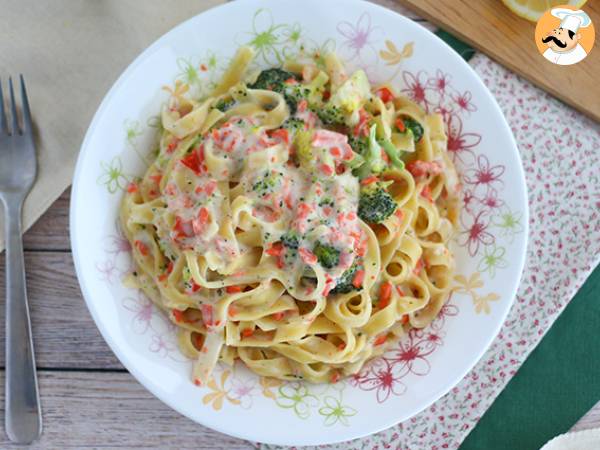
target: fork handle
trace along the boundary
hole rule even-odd
[[[23,197],[4,196],[5,212],[6,252],[6,330],[5,353],[6,357],[5,380],[5,424],[6,432],[11,441],[22,444],[29,444],[40,436],[42,427],[41,413],[29,311],[27,298],[21,226],[22,205]]]

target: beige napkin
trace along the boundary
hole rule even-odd
[[[19,72],[24,75],[37,133],[39,171],[37,181],[25,204],[24,224],[27,229],[71,183],[75,162],[86,130],[101,100],[118,76],[139,53],[156,39],[179,23],[211,7],[224,3],[224,0],[180,0],[176,1],[156,0],[54,0],[50,1],[28,0],[0,0],[0,76],[6,93],[8,75],[18,77]],[[3,235],[0,239],[0,252],[4,246]]]

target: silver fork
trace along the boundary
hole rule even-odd
[[[30,190],[36,177],[37,165],[32,123],[23,77],[20,75],[23,127],[19,128],[12,78],[9,78],[9,85],[12,125],[9,129],[0,82],[0,198],[4,206],[6,249],[6,299],[5,396],[5,424],[6,432],[11,441],[23,444],[29,443],[40,437],[42,426],[40,404],[30,319],[27,299],[23,252],[21,219],[23,202]]]

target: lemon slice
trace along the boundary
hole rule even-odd
[[[531,21],[536,22],[543,14],[547,10],[555,6],[562,5],[567,5],[579,8],[585,4],[587,0],[502,0],[505,5],[513,12],[519,16]]]

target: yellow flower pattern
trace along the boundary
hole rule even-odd
[[[499,300],[500,296],[495,293],[490,293],[483,295],[481,295],[476,291],[484,286],[484,284],[480,272],[476,271],[469,276],[459,274],[454,277],[455,285],[453,292],[471,297],[475,310],[477,314],[491,314],[491,308],[490,303]]]
[[[224,370],[222,373],[218,382],[214,377],[208,381],[207,386],[212,392],[205,395],[202,399],[203,404],[208,405],[209,403],[216,412],[222,409],[225,400],[226,400],[235,405],[239,405],[241,401],[228,395],[230,390],[225,387],[227,380],[231,374],[231,370]]]

